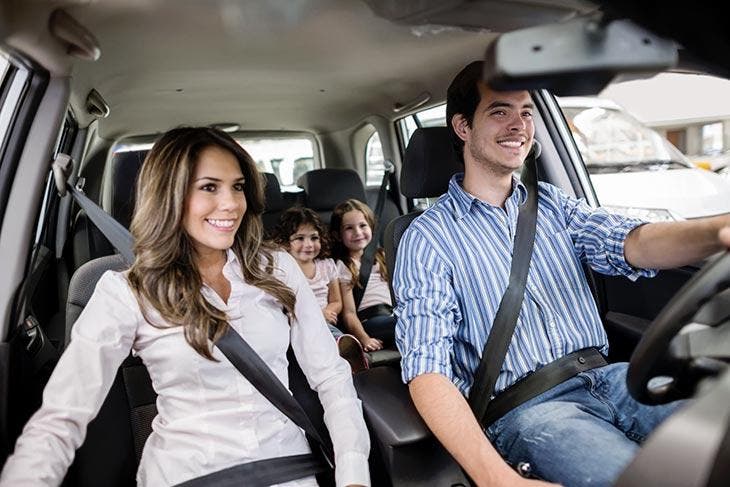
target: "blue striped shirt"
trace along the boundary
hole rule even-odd
[[[499,304],[509,280],[511,257],[519,204],[526,198],[526,187],[515,179],[504,209],[487,204],[462,189],[463,174],[457,174],[451,179],[448,192],[409,226],[399,245],[393,283],[397,302],[396,340],[402,355],[402,378],[406,382],[423,373],[439,373],[449,378],[464,395],[468,394]],[[524,300],[512,340],[495,389],[499,392],[527,374],[573,351],[592,346],[607,352],[607,338],[581,265],[582,261],[599,273],[626,276],[633,280],[641,276],[653,276],[656,271],[635,269],[625,261],[623,247],[626,235],[643,221],[610,214],[602,209],[593,209],[583,201],[569,197],[556,186],[539,182],[538,197],[538,215],[534,249],[527,280]]]

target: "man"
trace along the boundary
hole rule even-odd
[[[409,226],[400,243],[394,278],[398,317],[397,342],[403,356],[403,376],[416,406],[429,427],[478,485],[535,485],[543,483],[521,478],[501,457],[513,465],[526,460],[540,478],[569,485],[610,485],[633,457],[640,441],[677,408],[677,404],[652,407],[639,404],[628,395],[625,384],[626,364],[612,364],[582,372],[506,413],[483,432],[464,397],[468,395],[498,306],[508,282],[518,207],[526,198],[526,189],[512,174],[522,165],[534,141],[533,106],[528,91],[496,92],[481,82],[483,64],[475,61],[457,75],[447,92],[447,121],[466,172],[452,177],[447,194]],[[552,185],[539,183],[539,205],[535,243],[521,311],[495,390],[497,394],[532,372],[572,352],[592,346],[606,353],[607,339],[581,267],[583,261],[600,273],[630,277],[653,276],[656,269],[676,267],[697,261],[730,245],[730,229],[719,230],[730,224],[728,215],[686,222],[648,224],[595,209],[568,196]]]

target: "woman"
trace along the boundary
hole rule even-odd
[[[340,359],[316,301],[296,262],[286,252],[274,252],[262,244],[263,191],[261,178],[251,157],[227,134],[210,128],[177,128],[163,135],[147,156],[138,178],[136,206],[131,228],[135,241],[136,261],[127,273],[106,272],[73,329],[71,342],[45,388],[43,405],[27,424],[0,476],[1,485],[59,485],[85,434],[86,424],[96,415],[113,380],[116,370],[131,349],[147,366],[157,395],[158,414],[144,449],[137,476],[138,485],[172,485],[242,463],[310,451],[302,431],[259,394],[207,337],[219,338],[229,326],[242,335],[286,386],[288,382],[286,352],[290,343],[307,378],[319,394],[335,449],[337,485],[368,485],[369,441],[347,363]],[[315,486],[311,477],[285,484],[295,486]]]

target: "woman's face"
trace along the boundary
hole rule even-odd
[[[195,165],[185,204],[183,227],[193,242],[199,257],[205,257],[230,248],[233,244],[236,232],[247,209],[244,191],[244,177],[237,159],[232,153],[217,146],[210,146],[202,150]]]
[[[321,245],[319,233],[312,225],[304,224],[299,226],[295,233],[289,237],[289,252],[299,263],[306,263],[310,262],[318,256],[321,250]]]
[[[358,210],[352,210],[343,214],[341,224],[340,236],[344,246],[351,252],[355,253],[360,252],[366,248],[372,238],[372,231],[363,213]]]

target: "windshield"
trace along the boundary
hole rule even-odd
[[[683,154],[655,131],[645,126],[622,110],[604,107],[562,107],[563,111],[590,174],[678,169],[692,167]]]

